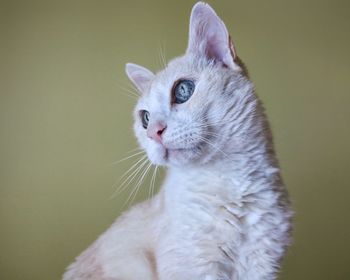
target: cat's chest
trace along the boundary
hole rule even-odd
[[[186,274],[193,270],[187,267],[190,266],[205,267],[206,263],[225,266],[223,269],[231,273],[232,264],[232,260],[247,237],[249,222],[249,217],[254,214],[246,208],[247,204],[244,202],[244,198],[237,192],[228,190],[235,187],[231,180],[213,180],[205,182],[208,185],[202,185],[201,188],[193,188],[187,191],[179,190],[183,186],[177,185],[178,191],[172,192],[170,197],[167,198],[164,214],[162,220],[161,231],[158,236],[158,246],[157,251],[160,258],[160,267],[165,267],[169,269],[168,264],[170,263],[178,265],[182,268],[188,268]],[[180,267],[176,267],[177,271]]]
[[[167,194],[169,195],[166,201],[166,207],[164,225],[165,230],[173,239],[177,239],[180,242],[187,242],[190,244],[203,244],[207,243],[212,244],[216,247],[228,243],[240,242],[247,226],[249,226],[249,221],[254,220],[254,207],[246,203],[244,194],[239,191],[240,186],[237,186],[235,181],[228,178],[212,178],[207,181],[203,180],[199,182],[193,181],[188,181],[182,185],[178,184],[176,190]]]

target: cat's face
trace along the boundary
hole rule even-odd
[[[146,151],[151,162],[158,165],[194,165],[203,164],[227,156],[226,152],[233,143],[228,143],[236,124],[227,120],[234,114],[234,106],[239,102],[240,94],[236,89],[249,85],[236,61],[234,50],[225,26],[212,9],[206,4],[198,3],[193,8],[191,17],[189,43],[186,54],[171,61],[166,68],[155,75],[145,68],[132,64],[127,64],[126,70],[129,77],[141,93],[134,112],[135,121],[134,126],[135,133],[140,144]]]

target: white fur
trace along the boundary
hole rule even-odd
[[[168,167],[166,179],[159,193],[152,199],[135,206],[123,215],[89,248],[79,256],[64,275],[64,279],[105,279],[124,280],[133,279],[188,280],[199,279],[212,280],[245,279],[250,280],[275,279],[283,256],[290,241],[291,220],[292,214],[273,149],[271,134],[262,106],[234,51],[225,26],[208,4],[198,3],[193,8],[191,20],[189,46],[185,55],[175,59],[162,71],[154,75],[150,71],[133,64],[128,64],[126,68],[128,75],[142,94],[135,110],[135,132],[140,144],[146,151],[151,162]],[[182,78],[195,80],[196,87],[192,97],[184,104],[171,104],[171,90],[175,81]],[[162,144],[147,137],[147,130],[142,127],[139,113],[140,109],[150,111],[149,130],[158,123],[165,123],[167,127],[162,136]]]

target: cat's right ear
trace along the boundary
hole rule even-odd
[[[126,74],[141,94],[143,94],[147,89],[154,78],[155,76],[151,71],[141,66],[131,63],[127,63],[125,67]]]

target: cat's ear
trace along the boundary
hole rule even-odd
[[[154,79],[155,75],[149,70],[141,66],[131,63],[127,63],[125,67],[125,70],[127,75],[132,82],[136,87],[141,94],[143,94],[147,89],[147,88],[152,80]]]
[[[236,57],[234,46],[231,40],[225,25],[212,8],[207,3],[199,2],[193,6],[190,19],[189,38],[187,53],[195,53],[206,56],[207,58],[220,61],[228,67],[236,70],[239,66],[235,63]]]

